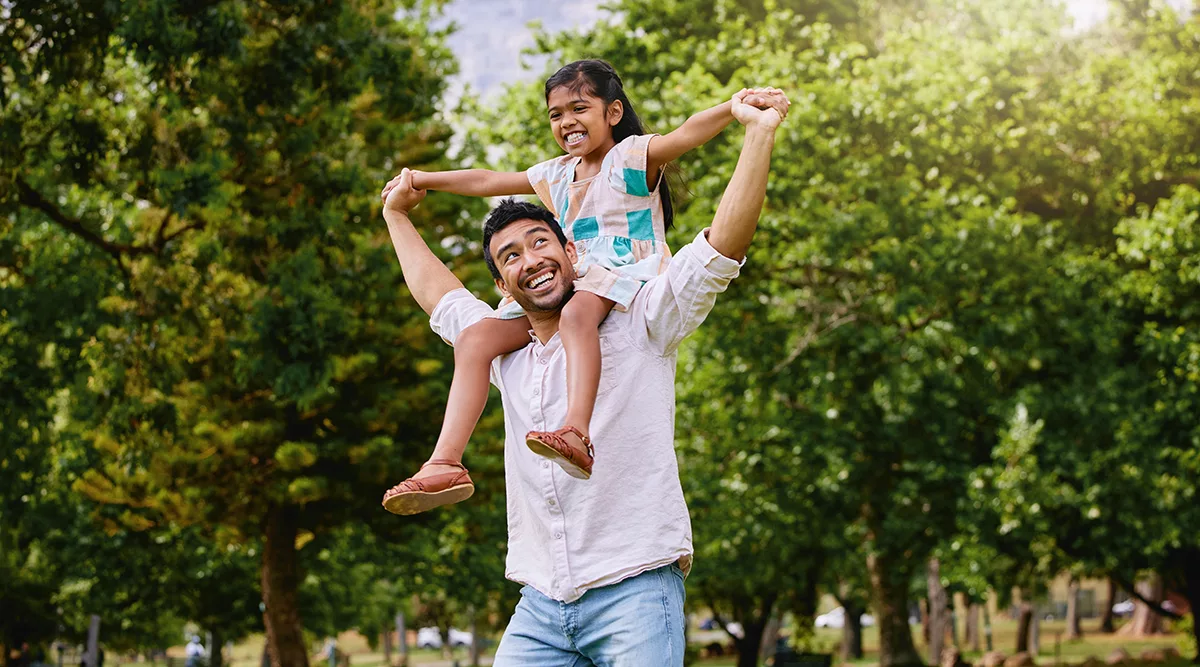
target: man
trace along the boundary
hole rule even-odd
[[[505,577],[524,585],[521,599],[498,648],[494,663],[497,667],[584,665],[647,667],[682,665],[684,648],[683,581],[693,557],[691,530],[674,453],[674,386],[677,346],[705,319],[717,296],[738,273],[751,241],[764,200],[775,130],[786,114],[787,98],[772,88],[763,93],[740,93],[733,98],[733,115],[747,128],[742,153],[711,226],[673,256],[667,271],[644,286],[626,312],[613,311],[600,327],[603,371],[591,429],[597,442],[605,444],[596,454],[591,480],[579,481],[525,447],[524,434],[563,422],[566,409],[565,356],[557,335],[560,311],[572,294],[576,253],[550,212],[538,206],[509,200],[494,209],[484,226],[484,248],[498,288],[522,305],[531,323],[531,341],[525,348],[494,361],[490,377],[503,396],[506,430],[505,459],[509,545]],[[407,169],[383,189],[384,215],[409,289],[430,318],[433,329],[451,344],[466,327],[494,311],[472,295],[430,251],[406,215],[426,194],[413,188]]]
[[[193,635],[190,639],[185,649],[186,661],[186,667],[197,667],[201,664],[203,656],[205,658],[205,650],[198,635]]]

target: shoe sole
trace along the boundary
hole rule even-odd
[[[549,459],[557,464],[569,475],[575,478],[585,480],[590,479],[591,472],[582,468],[568,459],[564,457],[552,448],[539,441],[531,439],[527,439],[527,447],[539,456]]]
[[[472,496],[474,491],[474,485],[461,485],[434,492],[415,492],[401,493],[385,498],[382,505],[387,511],[399,515],[410,515],[424,512],[445,505],[461,502]]]

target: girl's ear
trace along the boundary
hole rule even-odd
[[[619,100],[615,100],[608,106],[607,113],[607,119],[611,127],[615,127],[619,123],[623,116],[623,103]]]

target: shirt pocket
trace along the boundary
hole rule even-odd
[[[626,358],[633,352],[631,343],[626,335],[618,330],[610,332],[602,332],[600,336],[601,372],[598,390],[598,397],[610,392],[618,386],[623,372],[627,373],[629,370],[624,368]]]

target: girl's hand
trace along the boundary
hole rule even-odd
[[[767,87],[763,88],[755,88],[749,89],[750,97],[744,101],[759,109],[773,108],[778,112],[782,119],[786,119],[791,103],[783,91],[773,87]]]
[[[381,192],[381,199],[384,203],[384,211],[393,211],[406,214],[420,203],[428,191],[415,189],[412,184],[413,172],[405,167],[401,173],[389,181]]]
[[[787,109],[790,103],[782,92],[772,88],[762,89],[744,89],[733,95],[731,102],[731,112],[735,119],[747,127],[755,126],[773,130],[780,124],[787,113]]]

